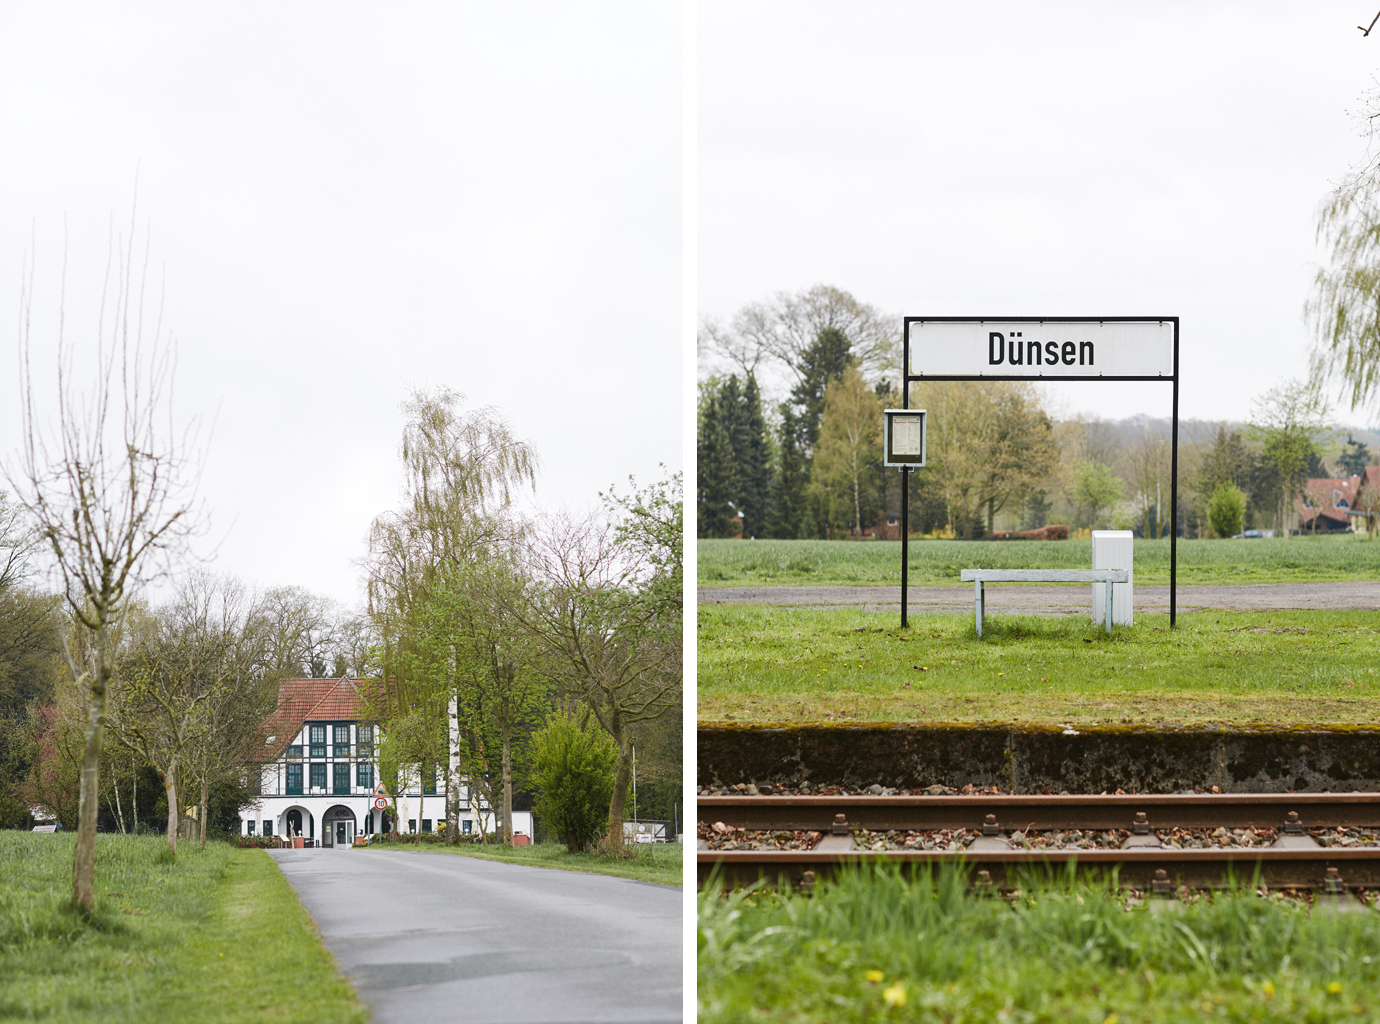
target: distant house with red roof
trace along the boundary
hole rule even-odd
[[[1364,468],[1363,473],[1346,478],[1315,478],[1307,480],[1296,503],[1300,516],[1301,532],[1336,532],[1367,529],[1367,519],[1380,514],[1380,465]]]
[[[322,847],[349,846],[357,836],[393,830],[388,811],[375,807],[375,790],[379,783],[377,748],[382,738],[378,725],[364,719],[368,679],[289,679],[280,684],[277,708],[265,724],[265,753],[256,771],[258,783],[253,802],[240,810],[242,835],[300,837]],[[396,794],[400,832],[427,832],[446,827],[446,770],[433,769],[414,772],[408,792]],[[472,805],[467,786],[459,792],[459,821],[453,824],[463,833],[495,828],[490,810]],[[530,812],[515,812],[514,830],[531,834]],[[529,815],[520,823],[519,813]]]

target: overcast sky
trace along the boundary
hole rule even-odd
[[[178,342],[177,406],[215,424],[201,486],[220,547],[214,566],[261,586],[293,583],[353,604],[362,597],[357,567],[372,517],[399,504],[400,402],[416,387],[448,386],[466,394],[472,407],[495,405],[540,452],[539,503],[592,509],[600,489],[682,468],[681,13],[676,4],[600,3],[454,4],[2,4],[0,19],[0,455],[10,457],[18,444],[16,333],[22,262],[32,253],[36,269],[32,335],[37,371],[53,346],[66,233],[68,338],[79,347],[93,339],[111,220],[125,232],[138,183],[137,224],[156,274],[166,274],[165,331]],[[37,397],[50,404],[52,378],[38,373]]]
[[[729,318],[742,304],[825,282],[897,316],[1141,315],[1181,317],[1181,416],[1214,419],[1247,417],[1251,399],[1286,378],[1306,373],[1309,337],[1300,313],[1321,254],[1313,242],[1317,206],[1364,149],[1352,118],[1380,60],[1380,32],[1362,37],[1378,6],[1362,2],[1004,3],[743,3],[709,0],[700,5],[698,44],[698,301],[700,314]],[[1169,385],[1062,384],[1063,410],[1109,417],[1170,412]],[[1380,417],[1341,410],[1343,421],[1374,424]]]

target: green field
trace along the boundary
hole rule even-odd
[[[599,873],[677,887],[683,886],[685,847],[681,844],[630,844],[626,847],[627,857],[618,858],[598,853],[570,853],[563,844],[549,843],[527,846],[483,845],[466,843],[454,846],[435,844],[398,845],[381,844],[363,849],[400,850],[452,854],[533,866],[589,873]]]
[[[1134,627],[1117,629],[1110,637],[1086,617],[991,616],[979,641],[971,615],[928,615],[912,618],[910,630],[899,630],[894,612],[800,609],[761,605],[703,605],[698,612],[697,713],[700,721],[768,722],[841,721],[1190,724],[1301,724],[1380,722],[1380,615],[1359,611],[1202,612],[1181,614],[1172,632],[1165,615],[1137,614]]]
[[[811,898],[744,892],[724,895],[709,888],[699,896],[697,1018],[702,1022],[769,1021],[842,1024],[867,1021],[917,1021],[950,1024],[1064,1022],[1116,1024],[1210,1020],[1284,1021],[1380,1020],[1380,915],[1356,905],[1354,913],[1336,913],[1246,891],[1195,900],[1169,912],[1155,912],[1143,904],[1085,886],[1027,886],[1017,899],[974,898],[954,873],[904,875],[884,864],[818,887]]]
[[[311,920],[272,859],[261,850],[236,850],[223,843],[210,843],[204,851],[189,845],[171,862],[163,838],[98,835],[96,863],[97,912],[89,922],[69,910],[74,836],[4,831],[0,833],[0,1019],[77,1022],[184,1021],[208,1024],[263,1021],[364,1023],[370,1018],[320,943]]]
[[[846,541],[702,540],[697,542],[698,585],[706,587],[794,585],[898,585],[900,576],[900,541]],[[1359,534],[1260,540],[1180,540],[1178,546],[1178,583],[1185,584],[1314,582],[1380,579],[1380,545]],[[963,568],[1091,568],[1091,543],[1087,540],[1051,541],[923,541],[910,542],[910,585],[956,585]],[[1135,540],[1135,581],[1142,585],[1168,585],[1170,540]]]

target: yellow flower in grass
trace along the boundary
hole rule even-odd
[[[885,1003],[888,1008],[899,1008],[905,1005],[907,997],[906,992],[903,985],[899,981],[882,991],[883,997]]]
[[[878,984],[884,980],[884,972],[876,969],[871,969],[866,972],[865,976],[868,981],[873,984]]]
[[[1267,998],[1273,998],[1275,991],[1275,987],[1271,981],[1267,980],[1262,984],[1262,991]]]
[[[1332,981],[1327,986],[1327,992],[1332,995],[1339,995],[1342,990],[1342,984],[1338,981]]]

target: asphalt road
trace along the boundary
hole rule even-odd
[[[440,853],[315,849],[270,851],[313,918],[322,937],[379,1022],[428,1022],[582,1024],[597,1022],[662,1022],[682,1020],[682,890],[601,875],[520,866]]]
[[[1380,581],[1355,581],[1330,583],[1178,586],[1177,609],[1181,611],[1206,610],[1347,609],[1380,610]],[[796,586],[744,588],[700,588],[697,593],[698,603],[755,603],[805,607],[843,607],[879,611],[899,609],[900,586]],[[990,612],[1058,615],[1090,612],[1090,585],[1016,585],[990,584],[985,588],[984,603]],[[974,595],[971,583],[952,586],[908,587],[908,607],[911,612],[973,613]],[[1135,610],[1168,612],[1169,600],[1168,586],[1134,586]]]

